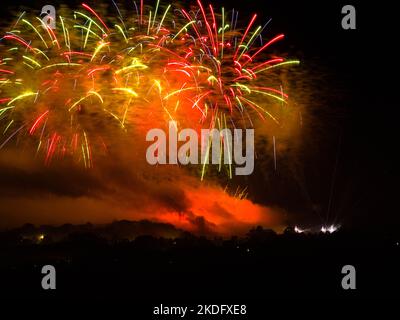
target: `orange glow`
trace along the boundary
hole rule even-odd
[[[186,196],[190,203],[189,207],[184,213],[172,212],[166,212],[157,216],[157,220],[172,224],[178,227],[195,233],[202,232],[210,232],[225,235],[246,233],[249,229],[257,225],[261,225],[265,227],[280,231],[282,223],[282,214],[273,210],[261,205],[256,204],[249,200],[236,198],[228,194],[219,187],[200,187],[195,189],[191,189],[186,192]]]

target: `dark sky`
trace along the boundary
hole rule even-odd
[[[265,167],[256,168],[255,174],[248,179],[250,197],[253,202],[270,207],[283,207],[288,213],[288,220],[308,224],[318,224],[336,217],[336,222],[349,227],[376,230],[395,229],[399,222],[397,199],[397,106],[394,99],[396,79],[396,42],[394,11],[388,1],[376,3],[364,1],[250,1],[218,1],[219,6],[239,9],[242,19],[257,11],[264,21],[273,18],[269,30],[273,34],[284,32],[287,38],[281,48],[301,60],[308,88],[312,88],[312,97],[316,106],[313,110],[313,116],[316,122],[311,131],[306,137],[310,139],[294,167],[281,173],[265,174]],[[37,193],[39,188],[61,196],[74,197],[89,193],[91,201],[104,191],[98,184],[108,180],[80,177],[78,189],[71,177],[55,171],[44,179],[31,171],[27,175],[3,163],[0,168],[0,190],[24,191],[26,196]],[[357,11],[357,30],[342,30],[341,25],[341,8],[348,3],[354,5]],[[39,11],[42,4],[79,3],[78,1],[34,1]],[[179,196],[162,192],[160,197],[170,204],[170,199]],[[32,2],[15,0],[11,3],[18,8],[26,3],[32,6]],[[7,17],[7,3],[3,1],[1,14]],[[65,180],[62,189],[51,179]],[[96,186],[94,192],[88,192],[92,185]],[[92,206],[87,204],[87,210],[91,210]],[[14,205],[18,207],[18,201],[13,201]],[[112,204],[106,209],[112,210]]]

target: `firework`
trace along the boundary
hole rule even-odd
[[[106,151],[109,147],[116,129],[129,135],[129,130],[137,130],[144,121],[148,121],[144,128],[173,120],[179,125],[185,125],[196,128],[254,127],[254,115],[262,120],[265,125],[281,125],[279,109],[288,104],[288,95],[283,92],[278,70],[300,62],[267,53],[273,45],[284,38],[283,34],[267,38],[263,37],[268,24],[257,26],[257,15],[252,16],[248,24],[243,27],[238,26],[238,13],[234,10],[229,12],[222,8],[217,11],[212,5],[205,7],[199,0],[196,8],[180,8],[156,2],[154,7],[147,7],[141,0],[128,15],[113,2],[116,14],[111,14],[85,4],[77,11],[62,10],[58,17],[56,30],[52,30],[38,17],[29,18],[26,13],[21,14],[12,28],[1,38],[0,99],[0,119],[3,124],[1,148],[14,139],[19,143],[32,142],[36,144],[37,154],[43,155],[45,163],[49,164],[53,159],[71,156],[86,167],[93,167],[93,154]]]

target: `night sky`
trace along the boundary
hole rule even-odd
[[[374,3],[357,1],[346,2],[334,1],[258,1],[245,2],[236,0],[215,2],[216,7],[234,8],[240,11],[239,21],[245,24],[254,12],[258,12],[260,21],[272,20],[265,34],[272,36],[283,32],[286,40],[273,47],[278,52],[302,62],[290,76],[290,93],[308,112],[296,144],[278,154],[276,171],[271,158],[256,160],[254,173],[250,176],[226,181],[225,176],[201,181],[197,172],[171,166],[154,168],[138,160],[145,154],[145,137],[134,144],[125,141],[126,136],[116,132],[113,138],[117,141],[106,156],[100,156],[94,168],[87,170],[63,160],[45,166],[42,161],[33,159],[32,150],[13,140],[0,151],[0,228],[9,228],[24,224],[99,223],[110,222],[117,219],[147,219],[171,223],[194,232],[215,231],[228,234],[245,232],[251,225],[259,224],[281,230],[286,224],[312,227],[335,223],[350,229],[385,232],[396,231],[399,220],[397,205],[397,106],[394,97],[396,93],[396,58],[393,11],[385,2]],[[353,4],[357,11],[357,30],[343,30],[341,26],[341,8],[346,4]],[[79,5],[77,1],[14,1],[11,4],[19,10],[27,3],[39,14],[43,4],[67,3],[72,9]],[[232,194],[238,186],[247,188],[248,197],[238,205],[234,197],[224,192],[226,185]],[[2,1],[2,35],[12,8]]]

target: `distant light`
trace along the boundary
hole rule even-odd
[[[294,230],[296,233],[302,233],[305,231],[301,229],[296,226],[295,225]]]
[[[331,225],[328,230],[329,233],[333,233],[333,232],[337,231],[338,228],[336,226],[332,225]]]
[[[44,234],[41,234],[38,236],[38,240],[41,241],[44,239],[45,235]]]
[[[329,233],[331,234],[335,232],[339,229],[339,226],[332,225],[328,227],[324,226],[321,227],[321,232],[324,233]]]

